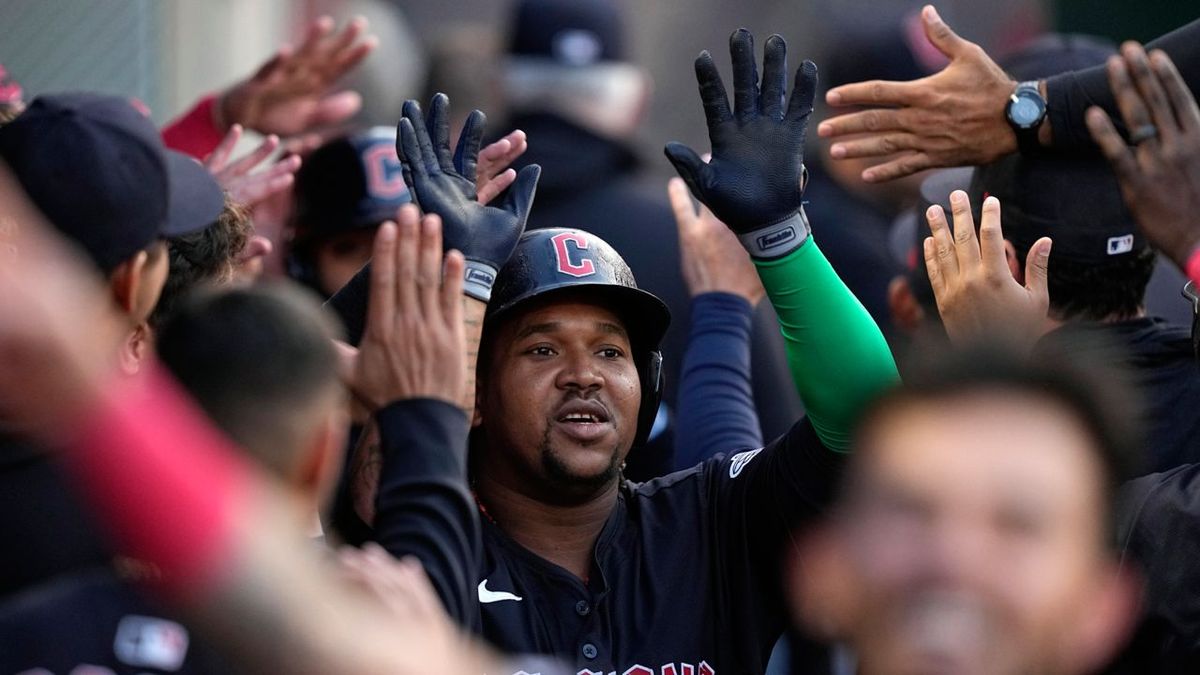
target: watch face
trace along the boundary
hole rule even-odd
[[[1025,92],[1019,92],[1012,97],[1009,107],[1009,117],[1014,124],[1023,128],[1029,128],[1039,123],[1045,112],[1045,107],[1039,97]]]

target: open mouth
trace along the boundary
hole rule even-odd
[[[612,427],[610,416],[606,407],[600,401],[576,399],[566,403],[560,408],[555,417],[556,426],[569,436],[583,442],[595,440],[607,434]]]

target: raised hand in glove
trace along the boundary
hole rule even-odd
[[[468,117],[455,152],[451,156],[447,115],[448,99],[443,93],[433,97],[428,123],[416,101],[406,101],[398,130],[397,150],[411,193],[423,212],[438,214],[442,218],[445,247],[460,250],[466,259],[464,292],[484,302],[488,302],[497,271],[508,259],[524,229],[540,173],[540,166],[534,165],[523,168],[505,194],[490,206],[477,202],[476,176],[478,157],[485,120],[484,114],[477,110]]]
[[[746,29],[738,29],[729,38],[735,90],[734,109],[731,113],[726,92],[710,53],[704,50],[696,60],[695,69],[706,116],[713,159],[706,164],[691,148],[672,141],[664,151],[693,194],[736,233],[749,254],[762,260],[783,257],[806,241],[810,230],[801,206],[804,176],[803,147],[817,82],[816,65],[804,60],[796,74],[792,96],[785,104],[786,80],[786,42],[777,34],[766,39],[762,82],[760,88],[754,54],[753,36]]]

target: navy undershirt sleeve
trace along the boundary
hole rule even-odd
[[[747,300],[734,294],[715,292],[698,295],[692,300],[691,323],[677,389],[676,434],[676,468],[690,467],[719,453],[762,447],[763,443],[751,385],[750,343],[753,308]]]
[[[375,533],[377,542],[395,557],[414,556],[419,559],[450,615],[462,625],[470,627],[477,623],[478,605],[475,590],[476,577],[482,554],[482,538],[478,512],[467,483],[467,454],[469,422],[464,412],[453,404],[433,399],[411,399],[390,404],[377,413],[383,462],[376,499]]]
[[[1048,114],[1051,120],[1054,147],[1066,149],[1075,148],[1095,148],[1085,122],[1084,112],[1093,105],[1103,108],[1122,132],[1126,133],[1121,115],[1110,87],[1105,64],[1091,68],[1059,74],[1047,79]],[[1146,44],[1147,50],[1161,49],[1170,57],[1193,94],[1200,92],[1200,19],[1162,36]]]

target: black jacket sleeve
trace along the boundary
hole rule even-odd
[[[1109,85],[1106,69],[1102,64],[1085,70],[1064,73],[1047,79],[1048,112],[1053,130],[1053,143],[1056,148],[1073,149],[1095,147],[1084,120],[1084,112],[1092,105],[1104,108],[1124,134],[1122,118]],[[1200,20],[1196,20],[1147,44],[1146,49],[1162,49],[1174,62],[1188,86],[1194,94],[1200,90]]]
[[[376,499],[375,540],[395,557],[414,556],[420,560],[450,615],[463,626],[474,626],[479,611],[474,589],[482,552],[481,530],[478,513],[467,484],[467,444],[470,424],[462,410],[449,403],[428,398],[395,402],[377,413],[383,462]]]

